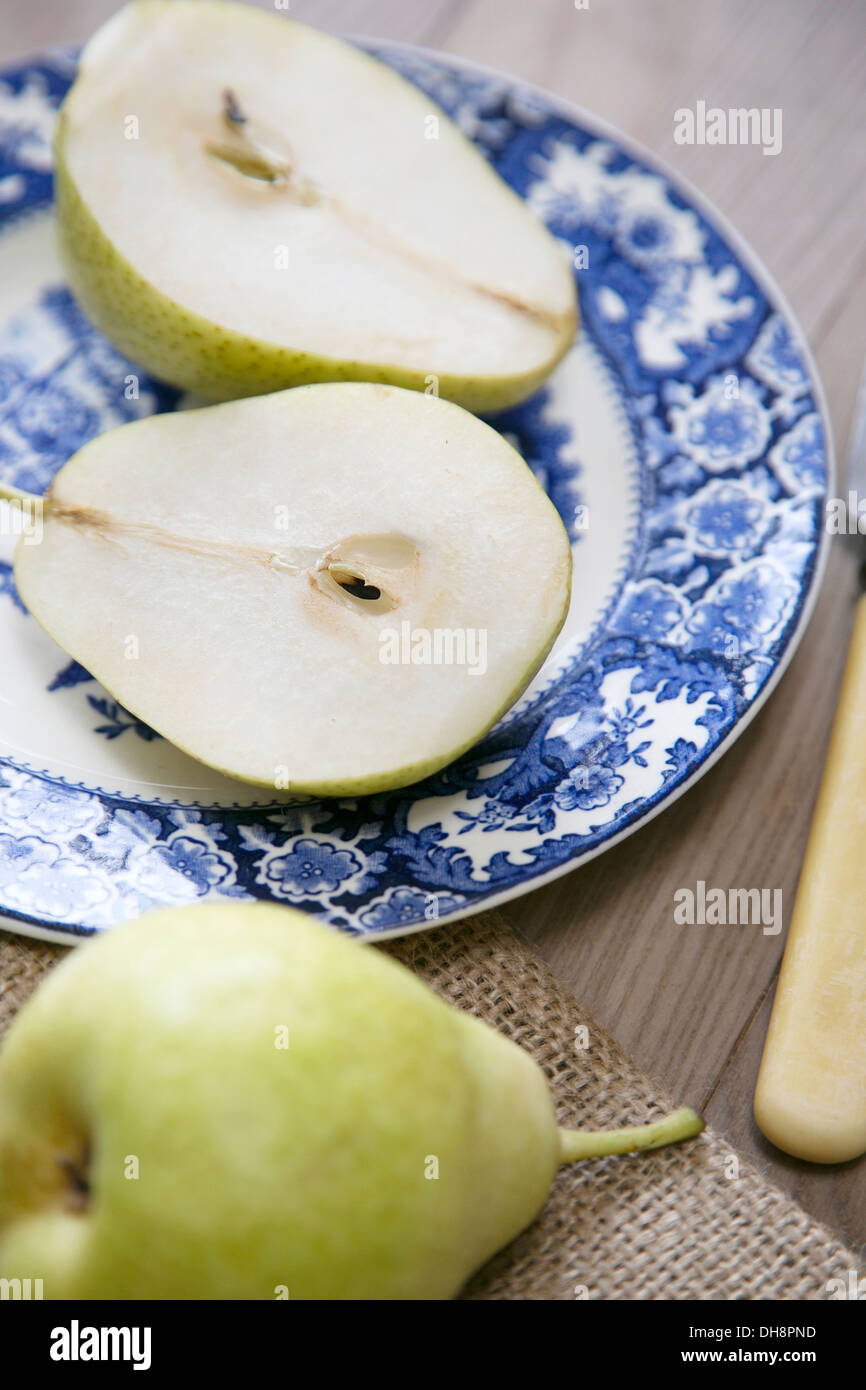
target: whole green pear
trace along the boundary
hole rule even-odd
[[[41,1279],[48,1299],[443,1299],[453,1297],[471,1273],[535,1217],[563,1158],[655,1145],[699,1131],[701,1121],[685,1110],[656,1125],[612,1135],[559,1134],[544,1076],[529,1055],[482,1023],[446,1004],[401,965],[295,911],[272,905],[220,904],[159,911],[116,929],[71,954],[38,989],[16,1019],[0,1051],[0,1278]]]

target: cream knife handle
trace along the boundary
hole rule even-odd
[[[766,1137],[789,1155],[827,1164],[849,1160],[866,1151],[866,597],[859,600],[831,741],[802,868],[755,1097],[755,1119]]]

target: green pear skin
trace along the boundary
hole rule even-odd
[[[644,1147],[697,1133],[702,1122],[685,1110],[653,1126],[599,1136],[558,1131],[545,1077],[528,1054],[476,1019],[449,1006],[397,962],[290,909],[266,904],[217,904],[162,910],[115,929],[69,955],[22,1008],[0,1051],[0,1278],[42,1279],[45,1299],[224,1299],[431,1300],[451,1298],[483,1262],[524,1228],[542,1207],[559,1162],[596,1153]]]
[[[292,1299],[438,1299],[452,1297],[473,1270],[528,1223],[544,1201],[558,1161],[558,1136],[545,1080],[529,1056],[474,1019],[449,1007],[399,965],[290,909],[263,905],[168,909],[117,929],[68,957],[23,1009],[0,1053],[0,1277],[41,1277],[46,1299],[272,1299],[285,1287]],[[89,1197],[82,1204],[69,1170],[88,1173]]]

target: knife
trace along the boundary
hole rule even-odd
[[[789,1155],[819,1163],[840,1163],[866,1152],[866,593],[859,598],[831,739],[804,858],[755,1095],[755,1118],[766,1138]],[[866,498],[866,371],[856,405],[848,462],[849,505]],[[866,546],[866,535],[856,535],[860,546]],[[866,560],[860,578],[866,577]]]

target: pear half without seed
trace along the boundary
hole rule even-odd
[[[564,249],[431,99],[387,66],[343,42],[284,17],[217,0],[138,0],[119,11],[88,43],[59,119],[56,146],[56,191],[62,256],[70,285],[93,321],[130,357],[163,379],[212,399],[228,399],[316,381],[371,380],[424,390],[434,381],[439,394],[480,412],[505,408],[534,392],[573,343],[577,321],[574,276]]]
[[[696,1112],[683,1108],[650,1125],[599,1133],[559,1130],[545,1075],[529,1053],[484,1023],[447,1003],[398,962],[285,906],[222,903],[153,912],[69,953],[17,1015],[0,1050],[0,1278],[23,1278],[39,1271],[46,1299],[274,1299],[282,1288],[292,1300],[411,1300],[452,1298],[483,1263],[527,1226],[541,1210],[561,1162],[650,1149],[693,1137],[704,1127]]]
[[[523,460],[497,432],[453,403],[387,385],[346,383],[316,385],[191,411],[149,417],[108,432],[85,446],[61,469],[45,499],[42,543],[17,545],[14,576],[21,598],[49,634],[134,714],[199,760],[243,781],[303,793],[352,795],[403,786],[440,768],[470,746],[510,707],[539,668],[564,620],[570,596],[571,550],[561,519]]]

